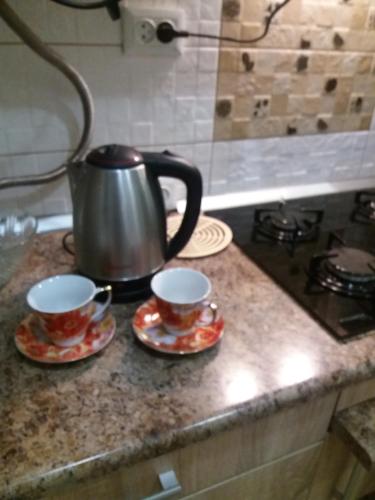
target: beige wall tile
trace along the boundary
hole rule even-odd
[[[223,49],[220,51],[219,62],[219,72],[230,72],[232,73],[237,71],[239,64],[238,65],[239,54],[238,50],[230,49]]]
[[[309,95],[304,97],[303,104],[302,113],[308,115],[316,115],[319,113],[322,99],[321,96],[317,95]]]
[[[307,88],[308,84],[308,80],[312,78],[312,75],[308,75],[304,74],[302,75],[292,75],[291,78],[290,92],[293,94],[305,94],[310,93],[312,92],[308,92]],[[320,88],[319,91],[321,90]]]
[[[348,93],[340,93],[336,95],[334,109],[334,113],[337,114],[342,114],[347,113],[349,104],[350,94]]]
[[[303,34],[304,30],[295,26],[288,25],[284,26],[275,25],[270,30],[267,37],[257,43],[257,47],[268,48],[283,48],[287,50],[290,49],[296,49],[300,48],[300,40]]]
[[[238,84],[238,77],[237,73],[232,73],[226,72],[228,73],[222,73],[218,79],[217,92],[218,96],[234,95],[236,92]]]
[[[265,8],[266,6],[264,0],[245,0],[243,4],[243,15],[242,19],[245,21],[254,22],[254,21],[258,22],[262,22],[264,18]]]
[[[287,110],[288,114],[296,114],[296,115],[300,114],[304,104],[304,96],[302,95],[290,95],[288,101],[288,106]]]
[[[297,119],[297,124],[298,134],[300,135],[318,133],[322,133],[317,129],[316,122],[316,117],[306,117],[302,116]]]
[[[219,119],[215,120],[214,135],[214,141],[228,140],[232,139],[232,120],[228,119],[229,120],[217,120]]]
[[[346,29],[348,30],[341,30],[341,35],[345,41],[345,43],[343,47],[343,50],[350,51],[356,51],[354,52],[360,51],[362,46],[365,42],[365,38],[360,31],[350,30]]]
[[[329,53],[327,55],[326,68],[326,72],[331,73],[339,73],[341,70],[342,64],[342,60],[343,56],[340,54]]]
[[[370,95],[374,93],[374,83],[375,81],[373,76],[367,75],[355,75],[353,81],[353,91],[356,92],[361,92],[365,94]]]
[[[272,117],[268,119],[261,119],[255,120],[250,123],[249,131],[252,137],[271,137],[285,135],[285,127],[284,122],[281,118]]]
[[[240,20],[243,15],[243,4],[244,0],[223,0],[222,9],[223,19],[231,21]]]
[[[370,73],[372,65],[373,60],[373,56],[369,55],[364,55],[359,57],[359,59],[357,67],[357,73],[362,74]]]
[[[222,23],[221,30],[221,35],[225,37],[229,37],[239,39],[241,35],[241,24],[238,22],[223,21]],[[234,47],[238,50],[238,45],[237,43],[229,42],[222,42],[222,47]]]
[[[350,75],[354,75],[357,70],[358,63],[361,56],[362,55],[354,53],[351,53],[347,54],[343,54],[342,56],[341,67],[341,71],[339,71],[343,74]]]
[[[237,79],[236,81],[237,85],[235,91],[235,95],[240,96],[245,96],[257,94],[258,90],[255,76],[251,74],[247,73],[241,73],[237,75]],[[265,92],[269,92],[266,89]],[[268,77],[264,77],[265,79]]]
[[[295,127],[298,134],[324,133],[368,129],[375,104],[375,31],[366,30],[370,0],[293,0],[276,17],[266,38],[255,44],[241,45],[228,42],[221,45],[217,91],[217,100],[223,112],[230,101],[230,115],[216,117],[215,138],[225,139],[282,135],[293,133]],[[264,17],[270,2],[266,0],[223,0],[222,35],[245,39],[258,37],[264,29]],[[264,99],[268,99],[268,106],[258,106]],[[360,110],[356,104],[360,96],[361,100]]]
[[[328,60],[328,56],[330,55],[322,52],[316,52],[311,55],[310,60],[309,69],[311,73],[316,73],[320,74],[325,72]]]
[[[351,18],[350,23],[350,28],[354,30],[360,30],[365,28],[368,14],[368,6],[360,3],[358,4],[353,6]]]
[[[260,75],[256,75],[256,78],[254,82],[254,93],[257,94],[261,94],[263,93],[270,94],[272,93],[274,77],[272,76]]]
[[[352,28],[352,21],[354,10],[354,3],[350,3],[341,2],[338,9],[336,5],[334,5],[334,15],[335,19],[334,22],[333,27],[337,27]]]
[[[372,114],[375,108],[375,96],[369,96],[365,95],[364,97],[364,101],[362,109],[362,112],[365,114]]]
[[[284,24],[292,24],[292,25],[301,23],[302,0],[294,0],[287,4],[286,6],[280,13],[280,22]]]
[[[333,115],[331,119],[331,129],[336,131],[338,132],[342,132],[346,131],[347,127],[346,124],[347,118],[347,114],[342,114],[344,115]]]
[[[360,130],[361,116],[362,115],[346,115],[345,118],[343,125],[343,132]]]
[[[273,79],[272,86],[272,94],[287,94],[290,92],[291,88],[291,77],[292,76],[287,73],[278,73],[280,74],[275,74]]]
[[[335,100],[335,95],[326,95],[321,98],[321,102],[320,109],[321,107],[321,112],[326,113],[332,113],[334,112]]]
[[[236,140],[245,139],[249,137],[250,130],[249,129],[250,125],[250,121],[242,119],[243,120],[234,120],[232,126],[232,140]]]
[[[354,80],[353,77],[339,77],[337,87],[337,93],[341,93],[348,94],[352,92],[353,84]]]
[[[370,115],[363,115],[361,118],[360,124],[359,126],[360,130],[369,130],[369,129],[371,125],[372,118],[372,114],[368,114]]]
[[[316,26],[326,28],[332,28],[336,26],[336,20],[337,10],[335,5],[332,5],[320,3],[312,3],[304,2],[302,7],[301,14],[301,23],[305,24],[309,26]]]
[[[240,35],[243,40],[253,39],[259,36],[263,33],[264,29],[263,24],[259,23],[251,22],[243,22],[240,26]],[[255,47],[258,44],[254,44]]]
[[[361,51],[372,53],[375,51],[375,32],[373,31],[366,31],[362,32],[354,32],[357,33],[357,46],[356,50]]]
[[[326,79],[324,75],[308,75],[306,80],[305,93],[310,94],[315,94],[322,93],[324,88],[325,81]]]
[[[288,109],[288,95],[273,95],[271,101],[271,115],[282,116],[286,114]]]
[[[253,110],[254,101],[253,96],[247,95],[249,96],[236,96],[234,100],[233,107],[233,115],[235,119],[249,119],[252,114]]]

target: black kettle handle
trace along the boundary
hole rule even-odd
[[[187,199],[185,212],[179,229],[175,235],[170,241],[166,250],[166,261],[170,260],[182,250],[189,240],[195,228],[200,212],[202,193],[202,178],[198,169],[186,160],[167,151],[161,153],[152,153],[142,152],[145,164],[149,167],[151,172],[158,177],[165,176],[179,179],[185,183],[187,190]]]

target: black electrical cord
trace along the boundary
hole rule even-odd
[[[108,3],[107,0],[96,1],[92,2],[86,2],[71,0],[50,0],[61,5],[73,8],[80,9],[96,9],[104,7],[106,7]]]
[[[292,0],[284,0],[284,1],[276,5],[272,12],[265,18],[265,27],[262,34],[257,37],[250,39],[240,39],[233,37],[231,37],[199,33],[191,33],[187,31],[176,31],[173,27],[171,23],[167,22],[160,23],[157,29],[157,37],[161,43],[170,43],[175,38],[182,37],[184,38],[191,37],[211,39],[236,43],[243,44],[249,44],[258,42],[266,37],[268,33],[274,17],[285,6]]]
[[[120,12],[118,4],[120,0],[105,0],[85,2],[74,0],[50,0],[58,4],[71,8],[87,10],[97,9],[101,8],[106,7],[112,19],[116,20],[120,18]]]
[[[74,256],[75,254],[74,250],[72,249],[67,240],[72,236],[73,236],[73,231],[69,231],[63,236],[62,241],[62,245],[65,251]]]

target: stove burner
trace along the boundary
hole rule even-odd
[[[375,222],[375,192],[364,191],[356,193],[355,200],[356,206],[352,214],[352,219],[356,222]]]
[[[370,254],[359,249],[343,247],[335,250],[335,256],[331,257],[327,263],[327,266],[331,272],[340,278],[355,282],[359,282],[366,283],[375,281],[375,258]]]
[[[254,236],[259,234],[271,240],[275,241],[295,243],[301,241],[309,241],[313,240],[317,237],[319,229],[319,224],[323,217],[323,211],[318,210],[298,209],[288,208],[285,204],[280,204],[278,208],[274,209],[255,209],[255,215]]]
[[[358,298],[375,298],[375,256],[371,254],[356,248],[347,247],[335,234],[331,234],[329,239],[328,250],[311,258],[308,274],[309,276],[308,288],[311,288],[311,280],[324,288],[328,289],[346,296]],[[335,248],[331,247],[335,240],[340,242],[343,246]]]

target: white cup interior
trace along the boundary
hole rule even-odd
[[[90,279],[76,275],[58,275],[46,279],[38,283],[31,288],[27,295],[27,301],[30,307],[34,310],[45,313],[61,313],[70,311],[78,308],[84,305],[94,298],[96,289],[95,285]]]
[[[192,304],[197,303],[207,298],[211,291],[211,285],[209,279],[203,273],[191,269],[181,268],[175,268],[162,271],[155,275],[151,281],[151,289],[155,295],[165,301],[177,304]]]

